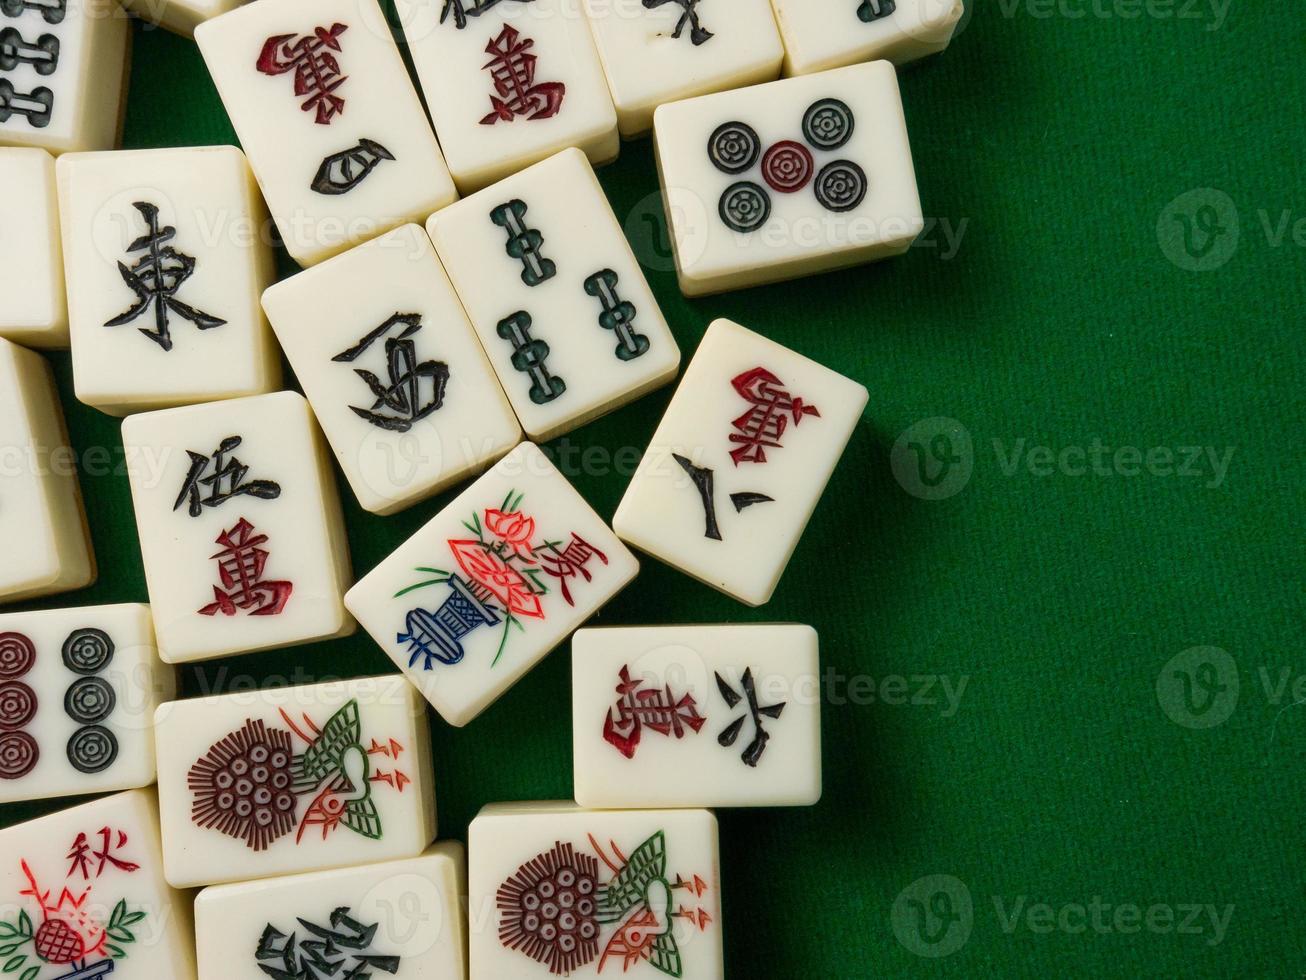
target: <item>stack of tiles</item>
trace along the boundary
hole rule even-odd
[[[195,887],[415,857],[423,852],[435,837],[436,821],[430,738],[425,711],[413,687],[393,676],[171,702],[160,706],[155,717],[165,875],[175,887]]]
[[[99,793],[152,785],[156,777],[153,719],[157,706],[175,695],[175,677],[157,658],[149,607],[133,604],[0,614],[0,803]]]
[[[4,447],[7,463],[0,471],[0,540],[6,541],[6,559],[0,567],[0,600],[9,602],[83,588],[95,580],[96,570],[77,474],[76,460],[71,451],[51,368],[40,356],[0,338],[0,447]]]

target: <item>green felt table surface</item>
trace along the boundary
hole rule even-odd
[[[1302,863],[1306,711],[1301,534],[1306,212],[1303,178],[1305,5],[1194,0],[982,0],[948,53],[901,74],[924,211],[935,220],[918,248],[889,263],[691,302],[681,297],[671,268],[650,141],[633,142],[600,176],[687,356],[713,317],[729,316],[866,384],[871,403],[771,604],[750,610],[652,560],[598,624],[801,621],[820,631],[824,671],[824,800],[812,809],[720,813],[728,977],[1023,976],[1300,977],[1306,969]],[[569,797],[572,787],[568,648],[564,644],[472,725],[456,731],[436,720],[433,730],[441,835],[462,838],[479,807],[490,801]],[[95,587],[32,606],[147,600],[116,421],[74,401],[69,356],[51,354],[76,450],[101,573]],[[137,24],[125,146],[154,147],[234,142],[234,134],[193,42]],[[584,497],[609,518],[669,398],[668,388],[551,444]],[[346,640],[186,667],[185,695],[391,671],[392,664],[362,632]],[[355,571],[364,574],[441,507],[452,493],[387,519],[345,503]],[[60,808],[56,801],[0,808],[4,825]]]

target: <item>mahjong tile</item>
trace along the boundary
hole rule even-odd
[[[281,0],[272,4],[249,4],[198,25],[194,35],[269,205],[288,252],[302,265],[310,265],[408,222],[418,221],[457,198],[453,182],[377,0]]]
[[[324,440],[302,395],[283,392],[132,416],[121,427],[147,582],[162,660],[175,664],[347,635],[356,627],[341,601],[352,574],[340,505]]]
[[[159,808],[153,790],[139,789],[111,796],[0,830],[0,949],[5,977],[15,980],[99,980],[110,975],[116,980],[196,980],[190,896],[172,889],[163,876],[159,834]]]
[[[575,149],[565,151],[433,215],[426,227],[527,435],[544,442],[602,415],[670,381],[678,370],[681,353],[585,155]]]
[[[245,0],[119,0],[124,9],[134,14],[151,28],[158,27],[181,35],[192,39],[197,26],[205,21],[238,8]]]
[[[964,14],[964,0],[771,0],[785,42],[785,75],[800,75],[877,59],[885,59],[901,64],[939,52],[948,46]]]
[[[267,214],[243,153],[232,146],[66,154],[57,163],[75,387],[79,400],[114,415],[269,392],[281,386],[280,358],[258,300],[273,275],[273,253],[267,241]]]
[[[924,225],[895,69],[887,62],[877,62],[710,95],[662,106],[654,113],[657,157],[681,288],[687,296],[704,295],[837,269],[900,254],[910,247]]]
[[[195,914],[200,980],[312,980],[395,977],[400,980],[466,980],[466,929],[463,916],[466,891],[466,855],[461,843],[437,842],[418,858],[206,888],[196,897]]]
[[[175,676],[157,657],[149,608],[138,603],[0,614],[0,802],[72,796],[141,787],[155,782],[155,751],[152,727],[155,708],[175,695]]]
[[[596,166],[616,158],[619,148],[617,116],[586,17],[575,0],[397,0],[396,8],[434,125],[454,179],[463,194],[474,192],[569,147],[580,147]]]
[[[365,509],[387,515],[430,496],[494,462],[521,440],[521,428],[423,228],[409,224],[276,285],[264,294],[263,305],[355,494]]]
[[[584,808],[803,806],[815,804],[821,795],[820,685],[817,632],[803,625],[709,625],[582,629],[573,638],[573,739],[576,801]]]
[[[526,442],[508,454],[348,592],[345,605],[448,723],[459,727],[470,722],[637,575],[638,563],[538,447]]]
[[[79,150],[108,150],[118,145],[125,101],[131,44],[130,22],[115,0],[5,0],[0,5],[0,145],[43,147],[54,153]]]
[[[425,707],[415,690],[398,675],[174,701],[160,706],[155,715],[165,876],[176,888],[250,880],[414,857],[422,853],[435,837],[436,819],[429,733]]]
[[[533,980],[559,976],[588,977],[618,976],[632,980],[667,978],[724,979],[717,819],[706,810],[591,811],[566,803],[522,803],[485,806],[469,827],[469,899],[471,980]]]
[[[5,558],[0,564],[0,602],[11,602],[85,587],[95,580],[96,568],[77,475],[76,457],[72,454],[52,371],[43,357],[0,338],[0,464],[0,539],[5,542]]]
[[[27,347],[68,347],[67,308],[64,281],[54,160],[47,151],[37,148],[0,148],[0,266],[6,273],[4,306],[0,307],[0,336]]]
[[[621,539],[751,606],[768,602],[867,403],[865,387],[728,320],[717,320],[708,328],[615,514],[613,525]]]
[[[668,102],[773,80],[779,76],[783,51],[770,0],[584,0],[618,114],[620,132],[626,139],[646,134],[652,127],[654,108]]]

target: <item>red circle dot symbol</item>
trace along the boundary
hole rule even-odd
[[[771,188],[780,193],[795,193],[806,187],[812,178],[814,170],[814,162],[811,152],[803,145],[794,141],[780,141],[767,150],[762,161],[762,171],[764,179]]]

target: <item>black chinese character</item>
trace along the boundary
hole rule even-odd
[[[778,719],[786,706],[787,702],[764,706],[759,704],[751,668],[746,668],[740,683],[745,694],[739,694],[716,672],[715,677],[718,688],[728,707],[733,709],[746,697],[748,713],[736,719],[719,734],[718,741],[721,746],[730,747],[735,744],[746,721],[751,718],[755,733],[753,738],[741,755],[742,762],[751,767],[756,767],[766,748],[770,735],[763,727],[762,718]]]
[[[450,374],[447,363],[430,360],[419,363],[412,335],[423,329],[420,314],[396,314],[360,340],[358,344],[334,357],[333,362],[352,363],[371,347],[379,339],[398,327],[404,328],[397,336],[385,338],[385,355],[388,380],[383,382],[374,372],[355,367],[355,373],[366,383],[375,399],[370,408],[350,407],[355,414],[377,427],[398,432],[408,432],[414,424],[442,407],[445,391]]]
[[[140,328],[140,332],[168,352],[173,345],[169,330],[169,312],[192,322],[201,331],[224,325],[226,321],[198,310],[176,299],[175,294],[194,272],[195,259],[165,244],[176,236],[176,229],[170,226],[159,227],[158,218],[159,208],[149,203],[135,201],[134,205],[147,224],[148,232],[128,245],[128,252],[146,252],[131,269],[120,261],[117,266],[125,283],[137,295],[137,303],[121,315],[105,322],[107,328],[131,323],[147,313],[153,306],[155,329]]]
[[[281,486],[273,481],[260,479],[245,481],[249,468],[230,453],[242,444],[242,436],[233,436],[223,439],[216,451],[209,457],[187,450],[191,463],[185,482],[174,504],[174,512],[187,502],[190,517],[199,517],[205,507],[215,507],[236,496],[245,495],[267,500],[276,499],[281,493]]]
[[[673,458],[689,475],[700,495],[705,513],[705,537],[718,541],[722,540],[717,517],[715,502],[715,474],[711,468],[697,466],[684,456],[673,453]],[[737,513],[756,504],[775,501],[772,497],[757,492],[739,492],[730,494],[730,499]]]

